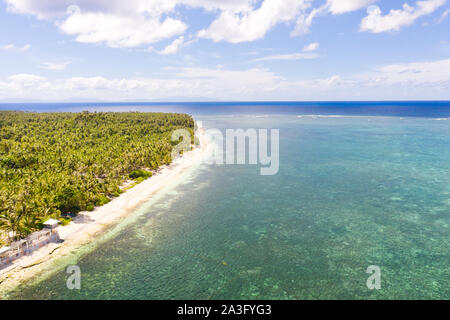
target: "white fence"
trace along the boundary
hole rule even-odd
[[[12,243],[9,246],[6,250],[0,253],[0,269],[4,268],[11,264],[15,260],[23,256],[29,255],[34,251],[42,247],[51,242],[59,242],[60,238],[58,232],[54,230],[44,230],[35,232],[26,238]]]

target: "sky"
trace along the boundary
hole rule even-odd
[[[450,100],[450,0],[169,0],[0,0],[0,101],[91,101],[216,100],[232,101],[333,100]]]

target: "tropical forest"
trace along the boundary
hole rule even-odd
[[[32,232],[41,229],[44,221],[52,217],[66,223],[80,211],[92,211],[95,206],[103,205],[123,192],[122,184],[127,181],[138,183],[149,176],[162,165],[172,163],[172,151],[179,141],[172,141],[172,133],[177,129],[185,129],[189,131],[193,142],[194,132],[194,119],[186,114],[164,113],[130,112],[35,113],[31,112],[0,111],[0,245],[13,240],[25,237]]]

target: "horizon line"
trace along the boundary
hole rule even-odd
[[[345,102],[350,103],[357,102],[365,103],[388,102],[450,102],[450,99],[447,100],[443,99],[434,100],[428,99],[404,100],[398,99],[384,99],[382,100],[228,100],[206,101],[188,101],[190,100],[182,101],[151,101],[153,100],[145,101],[78,101],[31,101],[9,102],[4,102],[0,101],[0,105],[34,104],[88,104],[92,103],[103,104],[124,104],[128,103],[132,104],[137,103],[141,104],[144,103],[155,104],[186,103],[193,104],[191,103],[210,104],[237,103],[343,103]]]

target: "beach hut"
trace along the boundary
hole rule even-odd
[[[45,228],[54,230],[52,229],[54,229],[58,226],[59,222],[59,221],[54,219],[50,219],[48,220],[43,223],[44,227]]]
[[[5,246],[1,248],[0,249],[0,257],[1,257],[7,253],[10,249],[10,247]]]

